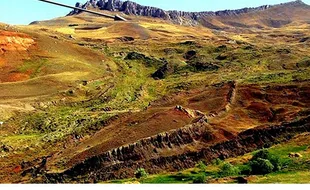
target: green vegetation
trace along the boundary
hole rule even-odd
[[[23,73],[30,74],[30,78],[34,78],[38,76],[40,74],[41,70],[47,62],[47,60],[45,59],[37,59],[33,60],[28,60],[24,61],[24,62],[18,69],[18,71]]]
[[[205,174],[204,173],[200,173],[198,176],[193,179],[193,183],[198,184],[200,184],[205,183],[207,178]]]
[[[249,163],[251,167],[252,174],[256,174],[259,175],[263,174],[267,174],[271,173],[274,169],[275,168],[273,164],[268,160],[266,159],[259,158],[255,160],[254,160]]]
[[[144,168],[140,168],[135,171],[135,177],[138,179],[145,178],[149,175],[148,174],[145,170]]]
[[[272,173],[268,175],[254,179],[251,183],[268,184],[272,183],[285,184],[309,184],[310,174],[310,172],[306,170],[301,170],[303,171],[289,171]]]
[[[284,165],[285,165],[284,161],[280,159],[280,157],[274,154],[272,154],[267,150],[261,150],[255,154],[251,160],[250,164],[252,167],[252,172],[255,174],[259,174],[262,172],[264,174],[265,172],[270,173],[273,171],[277,171],[281,170]],[[261,170],[261,172],[259,171]]]
[[[238,176],[238,175],[240,172],[239,168],[232,165],[232,164],[225,162],[224,162],[220,168],[219,176],[221,177],[234,176]]]
[[[194,179],[198,177],[197,175],[189,174],[185,174],[181,173],[183,174],[164,174],[152,176],[151,175],[148,177],[144,179],[139,181],[140,183],[149,184],[178,184],[189,183],[193,183]]]
[[[19,132],[21,134],[39,134],[42,136],[41,140],[45,142],[53,142],[61,140],[70,135],[72,135],[77,138],[82,137],[88,134],[91,134],[103,127],[106,121],[114,115],[108,114],[94,114],[90,115],[86,113],[81,112],[81,110],[77,108],[68,107],[56,108],[51,107],[43,112],[39,112],[25,116],[21,121],[17,121],[22,125]]]
[[[305,57],[305,58],[301,60],[301,61],[297,63],[297,67],[300,68],[306,68],[310,67],[310,57]]]
[[[196,167],[202,172],[205,172],[207,168],[206,164],[204,162],[200,161],[197,165]]]

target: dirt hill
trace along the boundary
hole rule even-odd
[[[38,21],[26,26],[16,26],[0,25],[0,162],[0,182],[6,183],[79,182],[84,183],[129,178],[134,177],[135,170],[142,167],[151,174],[174,172],[183,172],[202,161],[211,166],[214,159],[235,159],[262,148],[286,145],[289,140],[309,132],[310,60],[310,39],[309,7],[301,2],[295,2],[263,8],[210,13],[196,19],[198,25],[180,25],[171,20],[130,14],[126,16],[127,23],[83,13],[44,21]],[[293,153],[303,151],[304,158],[296,161],[290,161],[286,172],[302,172],[307,165],[309,152],[303,140],[303,144],[297,144]],[[288,155],[276,152],[286,159]],[[218,177],[210,181],[224,180]],[[120,10],[115,6],[115,12]]]

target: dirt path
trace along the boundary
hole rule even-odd
[[[26,111],[26,112],[35,110],[33,107],[28,104],[23,105],[25,106],[20,106],[6,105],[0,104],[0,109],[8,110],[21,111]]]

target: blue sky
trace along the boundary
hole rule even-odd
[[[69,9],[46,4],[41,2],[37,0],[1,0],[0,3],[1,10],[0,13],[0,22],[12,24],[28,24],[33,21],[40,20],[44,20],[62,16],[67,14],[71,10]],[[138,3],[145,5],[153,6],[162,8],[166,10],[173,10],[196,11],[212,11],[228,9],[235,9],[247,7],[254,7],[267,4],[275,4],[292,1],[290,0],[132,0]],[[86,0],[53,0],[63,3],[73,5],[78,1],[82,2],[86,2]],[[310,4],[310,0],[304,0],[305,3]]]

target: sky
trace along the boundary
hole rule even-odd
[[[63,16],[70,12],[70,9],[65,8],[47,4],[36,0],[0,0],[0,5],[1,9],[0,14],[0,22],[10,24],[28,24],[33,21],[44,20],[50,19]],[[167,10],[199,11],[214,11],[230,9],[237,9],[247,7],[255,7],[263,5],[270,5],[293,1],[291,0],[131,0],[143,5],[158,7]],[[84,3],[87,1],[86,0],[52,0],[74,6],[77,1]],[[310,0],[303,0],[304,3],[310,4]]]

